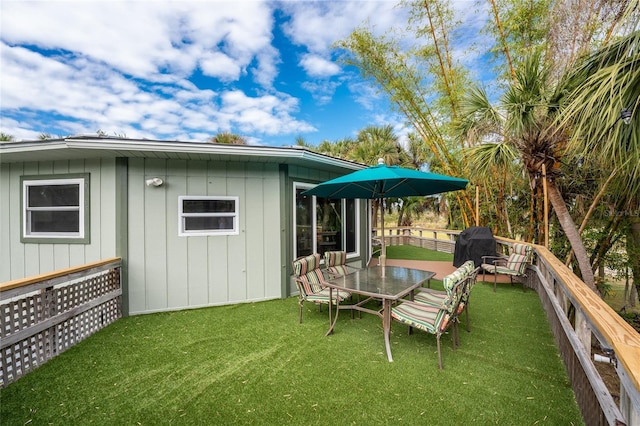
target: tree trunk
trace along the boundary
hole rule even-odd
[[[629,299],[631,306],[635,306],[636,298],[640,296],[640,217],[631,215],[629,219],[630,224],[629,228],[629,232],[627,236],[627,252],[631,265],[633,284],[637,290],[635,293],[631,291],[631,295]],[[632,302],[631,297],[633,297],[633,304]]]
[[[599,294],[595,282],[594,276],[585,247],[574,222],[568,210],[561,194],[555,182],[550,180],[548,184],[548,193],[549,199],[555,211],[561,226],[574,251],[579,268],[582,276],[582,280],[593,290]]]

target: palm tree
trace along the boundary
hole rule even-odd
[[[357,142],[350,154],[351,159],[365,164],[374,165],[378,163],[378,159],[382,158],[387,165],[394,165],[401,164],[401,157],[402,149],[399,144],[399,141],[393,130],[392,126],[387,125],[385,126],[369,126],[361,130],[357,136]]]
[[[598,243],[600,256],[611,247],[611,235],[622,220],[626,223],[627,251],[635,280],[636,289],[640,290],[640,218],[638,214],[640,208],[640,30],[636,30],[640,19],[636,16],[629,23],[635,30],[598,50],[586,58],[567,79],[574,89],[568,97],[566,106],[563,110],[563,125],[570,123],[573,129],[573,136],[569,143],[569,149],[575,154],[595,163],[603,172],[603,181],[610,182],[610,192],[616,211],[615,220],[609,221],[611,228]],[[614,173],[613,179],[608,178]]]
[[[369,126],[363,129],[358,133],[355,144],[349,153],[349,159],[355,161],[370,165],[374,165],[378,163],[378,159],[382,158],[387,165],[396,165],[401,164],[403,160],[406,160],[406,153],[402,156],[403,150],[399,143],[397,135],[396,136],[391,125],[384,126]],[[378,209],[385,207],[380,205],[380,200],[373,200],[372,219],[373,227],[377,227],[378,223]]]
[[[343,159],[351,159],[351,152],[354,148],[356,144],[355,140],[349,137],[338,140],[333,143],[327,140],[320,143],[317,148],[316,151],[324,154]]]
[[[562,228],[574,251],[582,279],[588,286],[597,291],[593,274],[585,247],[556,182],[559,175],[560,158],[568,139],[566,132],[558,126],[555,117],[558,111],[558,100],[562,91],[562,86],[553,84],[539,54],[535,53],[527,57],[523,66],[515,71],[515,75],[501,99],[499,107],[492,107],[483,90],[476,90],[463,102],[462,127],[465,137],[483,140],[488,137],[499,138],[497,142],[509,144],[518,152],[521,164],[528,174],[532,190],[542,185],[543,165],[546,170],[548,196]]]
[[[221,132],[214,136],[209,139],[208,142],[213,143],[221,144],[242,145],[246,145],[246,139],[240,135],[225,131],[226,132]]]
[[[15,141],[15,137],[12,135],[2,132],[0,132],[0,142],[11,142]]]

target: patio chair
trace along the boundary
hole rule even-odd
[[[441,350],[440,338],[449,328],[453,326],[452,331],[453,350],[456,350],[457,333],[456,320],[456,313],[462,298],[462,290],[468,278],[463,280],[456,282],[453,287],[450,294],[446,297],[440,306],[422,303],[415,301],[406,300],[391,309],[391,318],[402,323],[418,329],[435,335],[437,340],[438,362],[439,368],[443,370]],[[409,333],[411,333],[411,327]]]
[[[352,296],[350,292],[338,290],[334,290],[330,298],[331,290],[324,285],[325,279],[323,272],[320,268],[320,254],[313,254],[293,260],[293,277],[299,292],[299,323],[302,323],[302,319],[303,305],[305,301],[312,302],[318,305],[321,312],[321,304],[328,304],[331,310],[331,304],[347,299]]]
[[[334,277],[346,275],[356,270],[355,269],[346,265],[346,260],[347,256],[345,251],[327,251],[324,253],[325,269],[330,275]]]
[[[429,288],[421,289],[414,297],[414,301],[438,306],[442,304],[451,291],[456,283],[468,278],[465,282],[462,292],[461,301],[458,307],[456,317],[458,318],[464,311],[466,320],[466,330],[470,332],[469,308],[470,294],[472,288],[475,283],[480,268],[474,268],[474,261],[470,260],[461,265],[457,270],[443,278],[443,285],[446,290],[437,290]]]
[[[509,275],[511,283],[513,285],[513,277],[519,278],[526,277],[525,273],[527,265],[531,263],[533,254],[531,246],[526,244],[515,243],[512,248],[512,252],[508,257],[502,256],[483,256],[483,262],[481,266],[483,273],[483,281],[485,281],[485,271],[494,274],[494,292],[496,291],[497,277],[498,274],[504,274]],[[524,280],[523,283],[523,292],[525,289]]]

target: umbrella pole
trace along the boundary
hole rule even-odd
[[[384,208],[383,201],[382,197],[379,201],[379,205],[381,220],[381,251],[379,261],[380,266],[386,266],[386,250],[384,230]]]

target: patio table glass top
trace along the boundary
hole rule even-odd
[[[387,299],[396,300],[403,297],[411,291],[436,275],[432,272],[401,267],[385,266],[386,267],[377,266],[367,268],[359,269],[347,275],[338,277],[329,281],[332,285],[354,293],[381,299]]]

